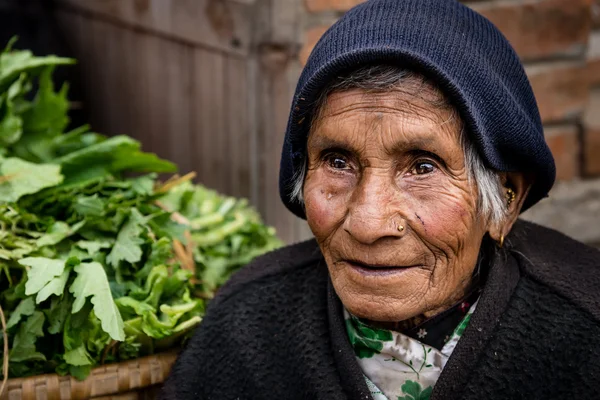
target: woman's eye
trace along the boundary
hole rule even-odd
[[[334,155],[327,157],[326,161],[331,168],[341,170],[348,169],[349,167],[347,160],[343,157],[338,155]]]
[[[430,162],[417,162],[413,170],[413,173],[418,175],[422,175],[431,173],[435,170],[435,166]]]

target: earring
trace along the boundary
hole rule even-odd
[[[514,190],[512,188],[508,188],[506,192],[507,202],[507,207],[511,207],[509,206],[514,202],[516,198],[516,194]]]
[[[497,244],[499,248],[503,248],[504,240],[504,234],[502,234],[498,242],[497,243]]]

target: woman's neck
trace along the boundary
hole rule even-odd
[[[366,323],[374,327],[398,332],[405,332],[410,330],[418,326],[424,322],[428,319],[424,315],[420,315],[406,320],[400,321],[373,321],[367,320]]]

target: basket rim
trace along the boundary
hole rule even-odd
[[[70,375],[62,376],[56,373],[43,374],[24,377],[12,378],[8,379],[5,390],[1,397],[6,399],[11,391],[19,390],[26,387],[47,386],[48,393],[60,391],[60,387],[67,385],[72,391],[75,387],[79,393],[84,387],[86,392],[91,392],[93,384],[97,381],[106,381],[107,375],[111,375],[112,379],[117,379],[116,374],[119,381],[123,378],[118,370],[124,370],[126,375],[131,371],[138,371],[140,377],[134,384],[123,385],[120,381],[118,390],[111,390],[107,388],[107,392],[97,393],[103,395],[118,393],[124,390],[130,391],[163,383],[167,377],[181,349],[172,349],[155,354],[119,362],[109,363],[95,367],[84,381],[80,381]],[[72,398],[79,398],[77,395]]]

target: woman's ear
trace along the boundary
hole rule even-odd
[[[518,172],[510,172],[506,173],[501,173],[501,181],[503,185],[503,189],[505,196],[505,201],[504,205],[507,209],[506,217],[501,224],[493,224],[494,226],[490,227],[489,234],[495,241],[500,242],[506,237],[511,230],[518,217],[529,192],[533,180],[527,174]]]

